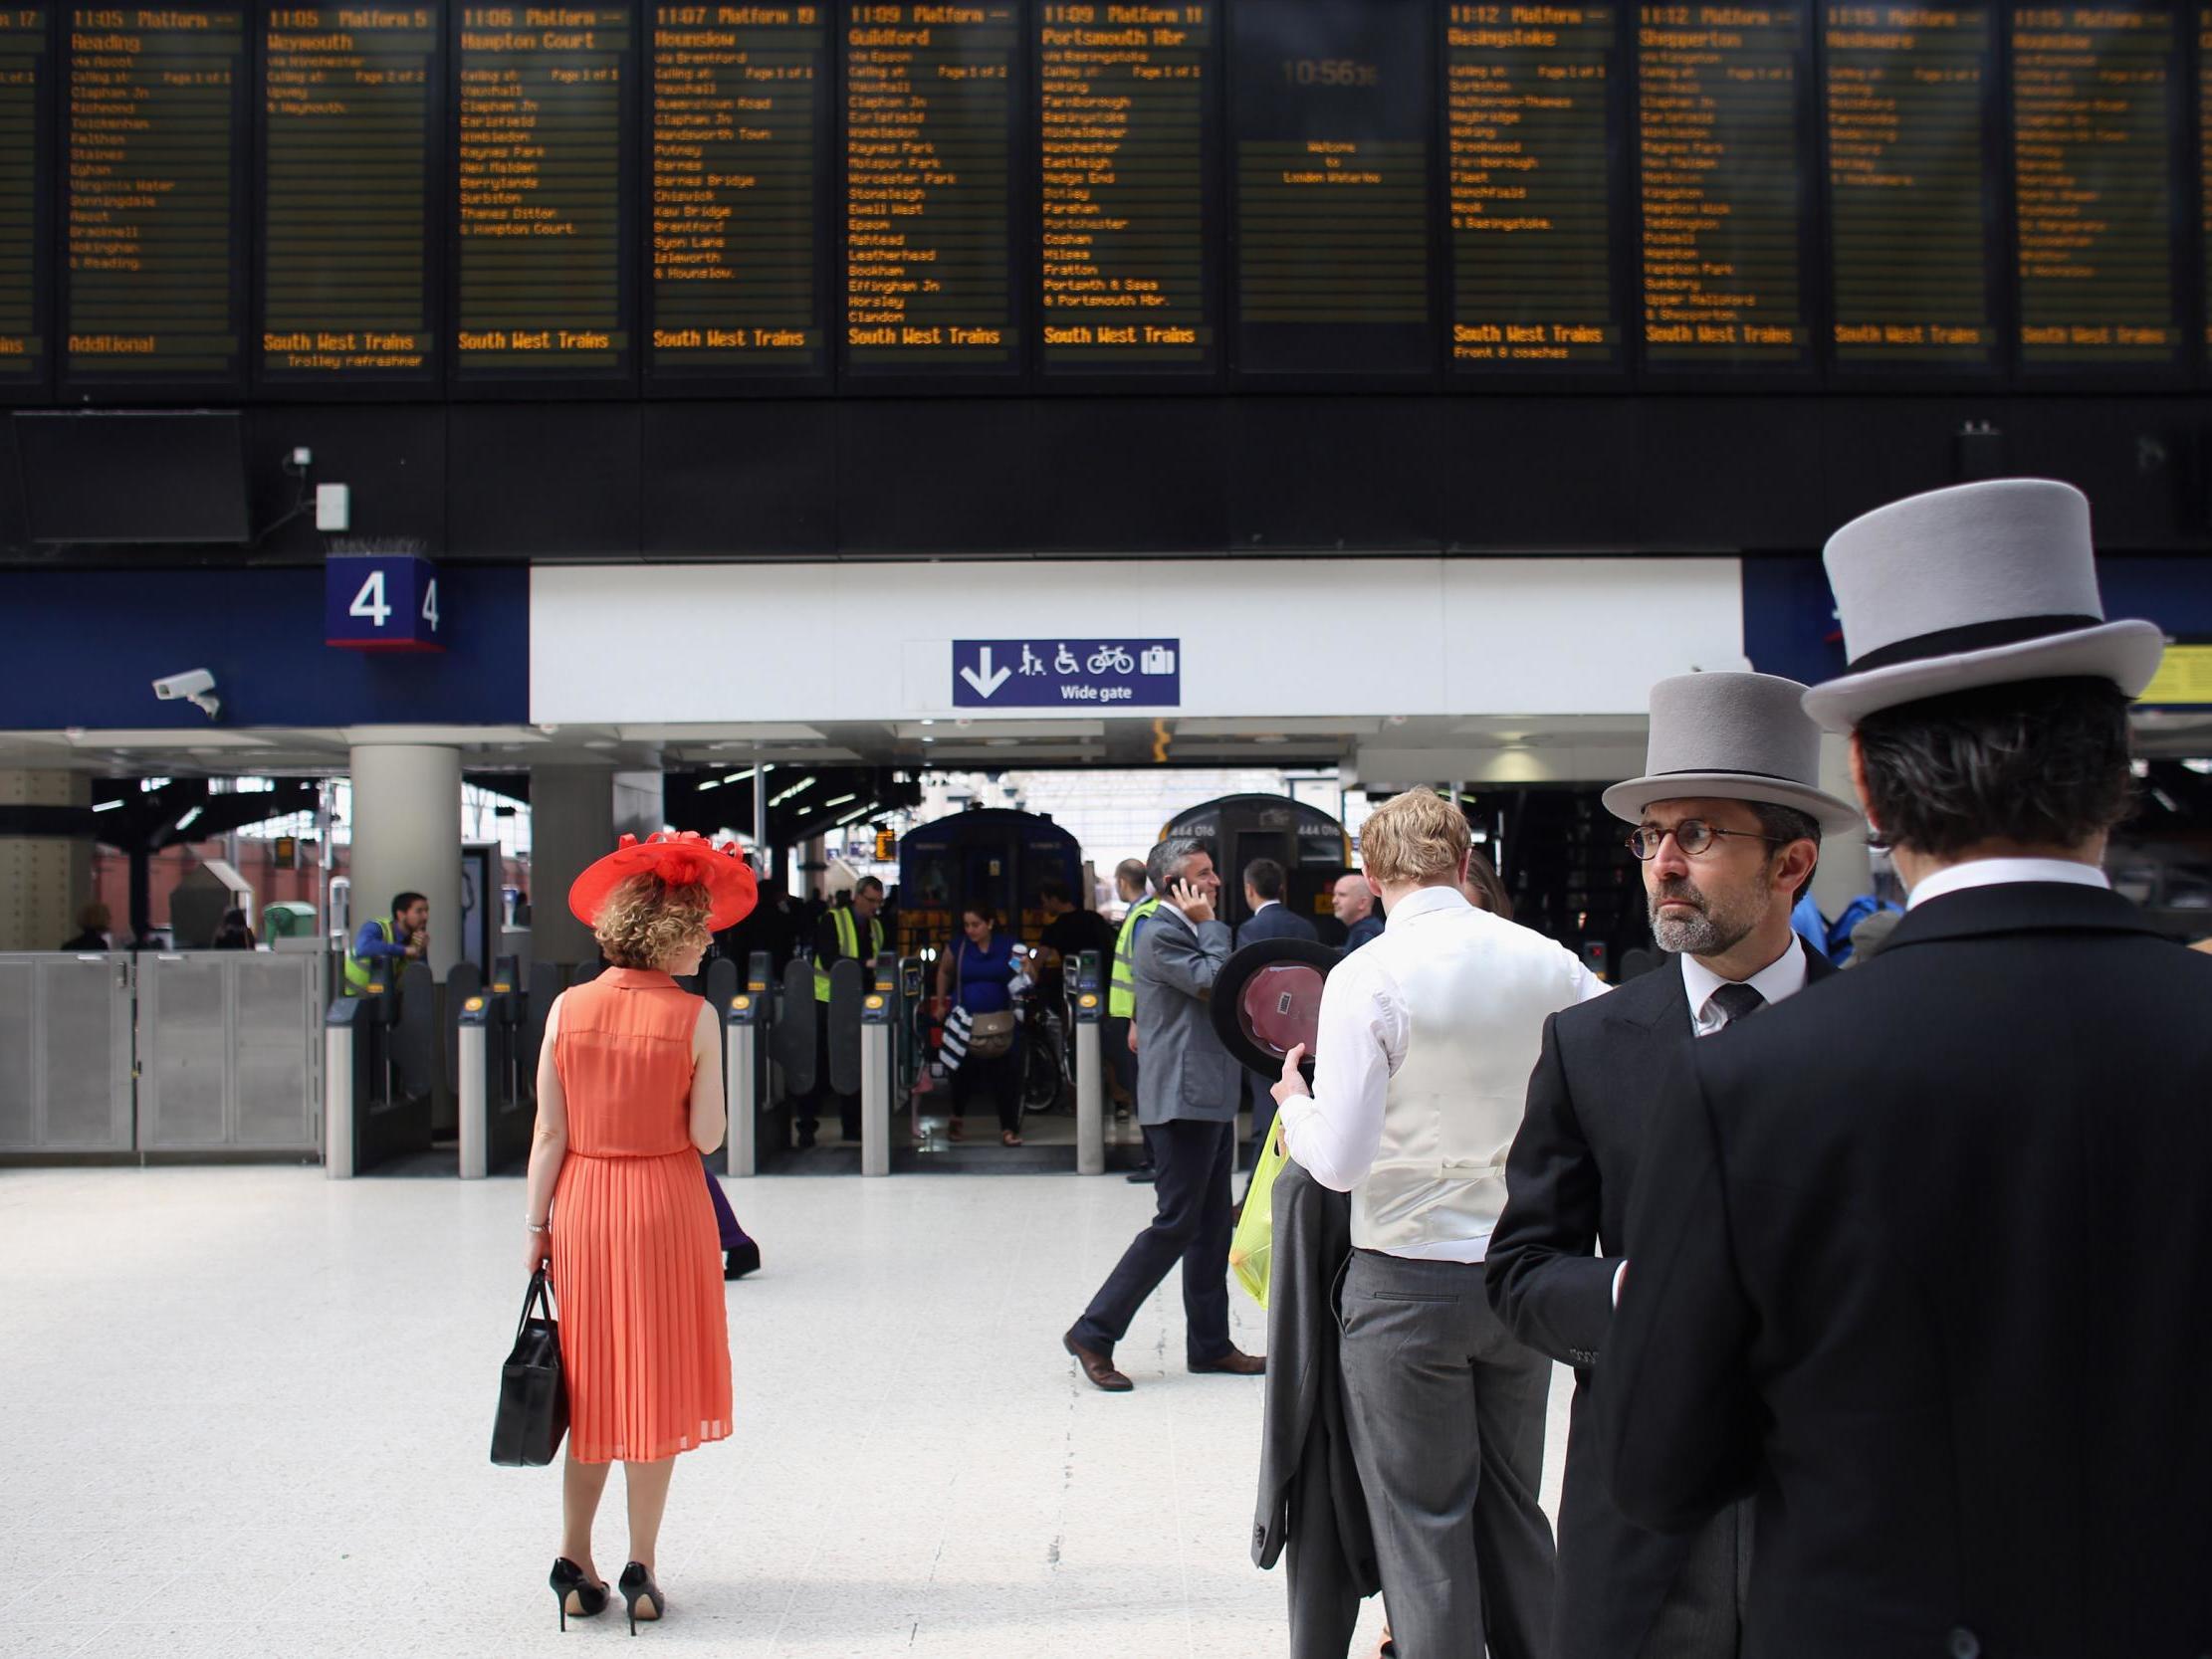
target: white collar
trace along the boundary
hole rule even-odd
[[[1264,900],[1254,910],[1252,914],[1255,917],[1266,909],[1279,905],[1282,901],[1276,900]]]
[[[1776,960],[1743,982],[1758,991],[1767,1004],[1776,1004],[1804,988],[1810,968],[1803,940],[1793,932],[1789,944]],[[1728,982],[1686,951],[1680,955],[1681,970],[1693,1019],[1697,1022],[1713,993]]]
[[[1923,878],[1910,892],[1906,909],[1914,910],[1927,902],[1955,892],[1990,886],[2021,883],[2053,883],[2109,889],[2110,881],[2101,868],[2071,860],[2038,858],[1989,858],[1953,865]]]
[[[1399,901],[1389,913],[1385,922],[1386,933],[1427,915],[1456,909],[1469,911],[1473,909],[1457,886],[1439,886],[1422,887]]]

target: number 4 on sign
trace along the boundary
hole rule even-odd
[[[348,615],[369,619],[373,627],[381,630],[386,625],[393,611],[386,598],[385,572],[379,569],[370,573],[353,599],[348,610]],[[434,583],[425,613],[429,614],[428,605],[434,604]]]
[[[436,633],[440,625],[438,605],[438,583],[433,578],[427,585],[421,612],[422,619],[427,622],[432,633]]]

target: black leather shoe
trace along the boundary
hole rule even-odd
[[[632,1561],[625,1566],[618,1582],[627,1609],[631,1636],[635,1636],[637,1623],[657,1621],[665,1611],[665,1601],[649,1569],[638,1562]]]
[[[749,1239],[744,1245],[725,1252],[726,1262],[725,1281],[735,1281],[759,1270],[763,1262],[758,1243]]]
[[[1154,1184],[1157,1172],[1155,1166],[1148,1164],[1126,1173],[1125,1179],[1129,1184]]]
[[[565,1557],[558,1557],[553,1564],[549,1581],[559,1603],[559,1627],[564,1632],[566,1618],[572,1614],[579,1617],[596,1616],[608,1605],[608,1587],[603,1583],[593,1584],[586,1579],[580,1565]]]
[[[1246,1376],[1256,1376],[1266,1374],[1266,1360],[1264,1356],[1251,1355],[1232,1348],[1224,1354],[1209,1361],[1191,1360],[1187,1369],[1194,1374],[1226,1374]]]
[[[1087,1380],[1102,1391],[1115,1392],[1130,1391],[1133,1387],[1132,1380],[1113,1366],[1110,1353],[1102,1354],[1080,1344],[1072,1330],[1063,1336],[1063,1347],[1069,1354],[1075,1357]]]

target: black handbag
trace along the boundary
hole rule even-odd
[[[542,1266],[531,1280],[511,1352],[504,1364],[490,1458],[495,1465],[514,1467],[545,1466],[553,1463],[569,1426],[569,1410],[547,1272]]]

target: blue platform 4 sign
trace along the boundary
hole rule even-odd
[[[953,707],[985,709],[1056,707],[1170,709],[1180,707],[1181,641],[1172,639],[1070,640],[1051,639],[955,640],[953,655]]]
[[[412,554],[333,555],[327,560],[326,597],[326,643],[332,647],[369,651],[441,652],[445,647],[438,570],[432,561]]]

